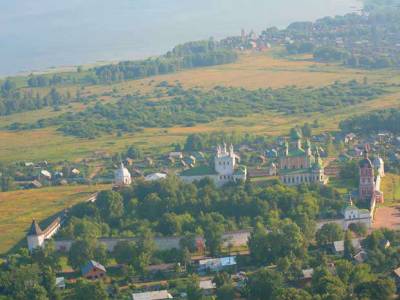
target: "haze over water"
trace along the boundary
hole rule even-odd
[[[309,21],[325,16],[343,15],[362,5],[358,0],[113,0],[5,0],[0,2],[0,76],[14,75],[20,72],[27,72],[47,69],[51,67],[58,67],[93,63],[99,61],[107,61],[142,58],[162,54],[177,44],[212,37],[219,39],[230,35],[239,35],[242,28],[259,32],[270,26],[284,27],[294,21]]]

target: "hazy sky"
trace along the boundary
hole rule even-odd
[[[178,43],[186,41],[207,38],[211,36],[219,38],[234,34],[239,34],[241,28],[259,31],[271,25],[282,27],[296,20],[313,20],[319,17],[346,13],[355,10],[351,7],[361,4],[357,0],[181,0],[23,0],[2,0],[0,6],[0,75],[13,74],[22,71],[44,69],[53,66],[74,65],[104,60],[129,59],[139,58],[163,53]]]

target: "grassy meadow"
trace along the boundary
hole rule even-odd
[[[388,173],[386,173],[384,179],[383,177],[382,186],[382,191],[384,192],[385,204],[385,205],[390,206],[399,205],[400,203],[400,175]]]
[[[100,190],[110,188],[106,185],[97,185],[89,186],[75,185],[77,186],[52,187],[34,190],[25,190],[6,192],[0,193],[0,255],[4,254],[10,250],[14,246],[23,240],[30,225],[33,218],[41,222],[51,217],[62,210],[87,199],[93,193]]]

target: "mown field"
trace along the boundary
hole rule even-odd
[[[385,205],[390,206],[398,206],[400,203],[400,175],[395,174],[387,173],[383,179],[382,184],[382,191],[384,192],[385,204]]]
[[[91,140],[64,136],[54,128],[48,128],[29,131],[15,132],[0,130],[0,161],[31,160],[45,159],[50,161],[65,160],[79,160],[90,156],[96,151],[112,153],[134,144],[142,148],[147,152],[168,150],[172,143],[182,142],[188,134],[218,130],[248,132],[260,134],[277,135],[285,133],[294,125],[312,121],[317,119],[321,125],[319,131],[336,129],[339,122],[343,119],[351,115],[385,107],[400,107],[400,91],[366,103],[356,105],[350,109],[338,109],[326,115],[318,113],[287,116],[275,113],[270,113],[259,115],[251,115],[244,118],[224,118],[208,124],[202,124],[191,127],[157,128],[147,129],[140,133],[117,136],[110,135]],[[154,89],[160,82],[165,81],[172,83],[180,82],[185,88],[196,86],[206,88],[211,88],[217,85],[243,87],[251,89],[272,87],[276,88],[292,85],[303,87],[328,85],[336,81],[347,81],[353,79],[361,81],[366,77],[369,82],[387,82],[396,83],[400,82],[400,73],[391,70],[379,71],[369,71],[345,68],[332,64],[322,64],[311,62],[307,56],[302,56],[289,59],[278,55],[277,51],[271,51],[260,53],[243,53],[237,63],[185,71],[177,73],[109,85],[89,86],[81,90],[84,96],[96,95],[104,102],[113,101],[119,97],[138,90],[142,93],[146,93]],[[31,112],[20,113],[0,118],[0,128],[9,125],[14,122],[34,122],[42,118],[55,117],[66,111],[78,111],[84,109],[85,105],[80,103],[75,103],[57,111],[47,108]],[[61,92],[69,91],[73,95],[76,91],[78,86],[62,87]],[[34,91],[41,93],[47,93],[49,89],[41,88]],[[113,95],[108,95],[114,91]]]
[[[25,190],[0,193],[0,255],[4,254],[10,250],[14,246],[23,240],[30,225],[33,219],[43,222],[44,221],[60,211],[82,201],[86,200],[93,193],[100,190],[110,188],[106,185],[88,186],[76,185],[78,186],[53,187],[34,190]]]

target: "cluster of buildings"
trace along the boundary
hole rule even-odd
[[[346,229],[352,224],[363,224],[369,229],[372,225],[376,203],[384,203],[384,195],[381,189],[381,185],[382,177],[385,175],[383,159],[378,156],[372,162],[369,156],[369,151],[367,146],[365,146],[363,158],[359,163],[359,180],[358,199],[364,206],[368,206],[370,209],[361,209],[355,206],[350,196],[349,205],[344,210],[344,229]]]
[[[328,182],[328,178],[324,172],[324,166],[318,148],[315,147],[313,151],[310,141],[308,140],[304,142],[300,134],[297,130],[293,130],[290,137],[290,142],[285,142],[283,150],[279,157],[279,175],[282,182],[287,185],[297,185],[305,183],[312,183],[325,184]]]

